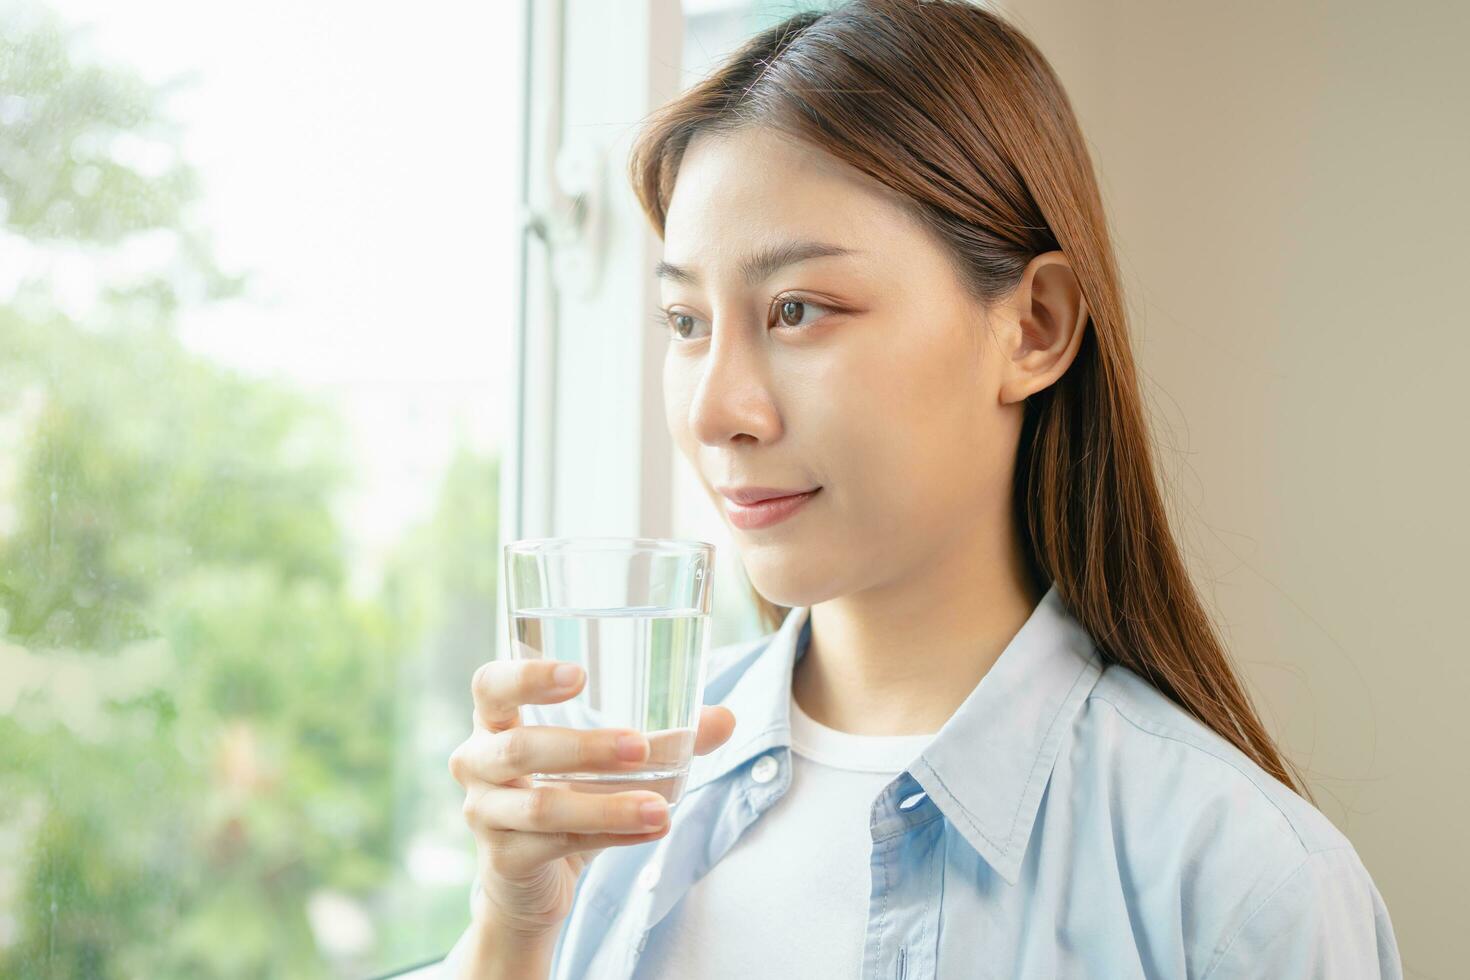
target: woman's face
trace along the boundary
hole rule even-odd
[[[763,595],[782,605],[808,605],[901,579],[948,549],[976,547],[976,538],[1008,526],[1012,469],[1021,419],[1020,396],[1011,397],[983,310],[964,290],[936,238],[898,206],[886,188],[818,150],[771,130],[751,128],[730,136],[697,135],[684,155],[666,218],[661,301],[670,318],[664,371],[665,407],[670,433],[727,523],[751,581]],[[822,487],[795,515],[766,528],[734,527],[721,488],[753,485],[793,490]],[[851,254],[812,257],[774,267],[748,268],[750,259],[781,245],[813,242],[846,248]]]

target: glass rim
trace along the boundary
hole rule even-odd
[[[698,540],[649,537],[595,536],[569,535],[561,536],[520,539],[503,545],[504,554],[544,555],[557,553],[598,552],[619,551],[632,554],[651,553],[684,554],[689,555],[714,554],[715,544]]]

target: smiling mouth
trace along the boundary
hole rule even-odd
[[[762,529],[781,523],[801,511],[807,502],[819,494],[822,488],[818,487],[808,492],[768,499],[752,504],[740,504],[727,499],[725,503],[726,512],[732,524],[738,528],[748,530]]]

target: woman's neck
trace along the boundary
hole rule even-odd
[[[1034,610],[1041,597],[1023,567],[992,563],[969,570],[974,574],[956,576],[952,562],[932,562],[921,579],[852,594],[811,606],[811,643],[793,671],[792,692],[801,709],[818,722],[839,731],[863,735],[927,734],[938,731],[985,675]]]

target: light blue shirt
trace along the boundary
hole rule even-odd
[[[1236,978],[1402,978],[1396,940],[1383,899],[1350,842],[1322,813],[1126,667],[1103,664],[1092,640],[1052,587],[991,668],[915,760],[889,782],[871,806],[872,880],[864,938],[861,978]],[[679,900],[789,788],[791,775],[789,704],[793,668],[810,639],[809,607],[795,607],[775,633],[711,652],[703,701],[732,709],[737,727],[725,745],[693,760],[687,785],[664,839],[604,850],[585,872],[554,951],[552,980],[636,978],[644,950],[675,935],[659,928]],[[781,950],[772,948],[770,978],[781,977]]]

